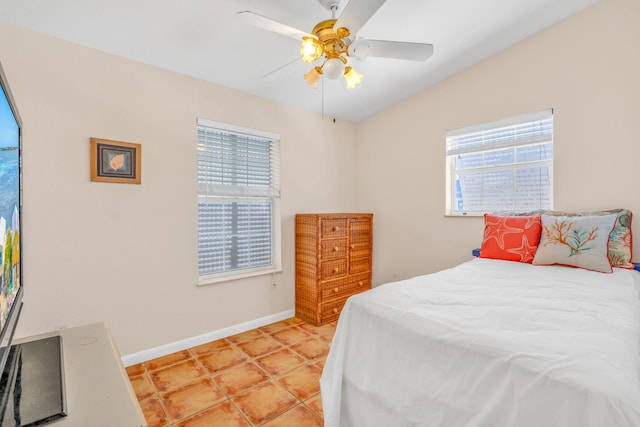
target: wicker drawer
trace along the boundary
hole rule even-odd
[[[347,227],[347,219],[321,219],[321,237],[325,238],[330,237],[346,237]]]
[[[352,243],[357,242],[368,242],[371,240],[372,230],[372,223],[370,220],[362,219],[354,219],[350,221],[350,239]]]
[[[350,274],[355,274],[367,272],[371,271],[371,262],[370,258],[350,258],[349,269]]]
[[[329,322],[337,320],[344,305],[347,299],[346,296],[345,298],[337,300],[332,301],[328,303],[321,304],[320,318],[320,322],[323,323]]]
[[[349,252],[351,258],[358,258],[369,257],[371,250],[371,244],[368,240],[364,242],[351,242],[349,246]]]
[[[347,240],[346,238],[344,239],[339,239],[325,240],[321,241],[321,257],[323,260],[337,258],[346,258]]]
[[[367,290],[371,288],[370,275],[363,275],[349,278],[349,279],[326,282],[322,284],[321,299],[323,301],[328,301],[332,299],[344,297]]]
[[[345,276],[347,272],[347,259],[338,259],[334,261],[326,261],[321,263],[321,280],[327,280],[333,278],[337,278]]]

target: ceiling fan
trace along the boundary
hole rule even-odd
[[[305,74],[304,78],[311,87],[317,88],[319,78],[323,75],[333,80],[343,77],[348,89],[354,88],[362,81],[363,75],[354,70],[351,58],[363,62],[368,56],[417,61],[424,61],[433,54],[433,45],[429,44],[380,40],[370,40],[355,36],[362,27],[387,0],[350,0],[337,20],[335,14],[345,0],[318,0],[323,7],[331,12],[333,18],[318,23],[310,33],[291,27],[250,11],[241,11],[236,14],[249,24],[302,41],[301,54],[303,61],[312,64],[322,60],[321,65],[314,66],[309,73]]]

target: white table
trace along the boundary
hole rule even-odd
[[[118,350],[113,341],[109,331],[102,322],[83,326],[65,329],[60,331],[17,340],[16,344],[58,335],[62,336],[62,351],[67,408],[67,416],[51,423],[51,427],[115,427],[145,427],[147,424],[125,370]]]

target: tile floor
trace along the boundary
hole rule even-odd
[[[129,367],[127,372],[148,423],[149,427],[258,427],[323,427],[319,380],[336,326],[336,322],[318,327],[310,325],[296,318],[292,318]]]

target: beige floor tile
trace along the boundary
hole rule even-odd
[[[129,379],[130,381],[135,393],[138,400],[143,400],[153,395],[157,392],[154,385],[146,373]]]
[[[261,337],[264,335],[258,328],[253,330],[247,331],[242,333],[227,337],[226,339],[232,343],[238,343],[256,339]]]
[[[137,376],[142,375],[145,371],[143,364],[141,363],[142,364],[138,364],[130,366],[126,368],[127,375],[131,378]]]
[[[190,350],[192,353],[196,357],[208,354],[218,350],[229,346],[230,342],[225,339],[221,339],[215,341],[204,344],[191,348]]]
[[[295,317],[226,338],[214,341],[126,368],[127,373],[150,427],[276,427],[280,426],[303,427],[321,426],[323,415],[318,383],[335,330],[336,322],[318,327],[306,324]]]
[[[291,346],[291,349],[305,357],[310,360],[312,360],[327,355],[330,345],[328,342],[319,338],[313,338],[306,341]]]
[[[263,425],[265,427],[323,427],[323,420],[315,413],[303,404],[296,405],[297,406]]]
[[[316,413],[320,416],[323,417],[322,399],[320,393],[318,393],[304,402],[304,403]]]
[[[203,379],[162,395],[162,400],[169,415],[173,421],[177,421],[202,411],[215,405],[216,404],[226,400],[226,396],[210,378],[203,378]]]
[[[155,397],[153,397],[140,401],[140,406],[147,422],[148,427],[163,427],[169,425],[169,419],[162,406],[159,399]]]
[[[179,352],[173,353],[144,363],[145,367],[150,371],[152,371],[166,367],[170,365],[191,359],[192,357],[188,350],[184,350]]]
[[[198,358],[198,360],[207,370],[209,372],[213,374],[244,362],[248,358],[246,354],[239,350],[233,347],[226,347],[217,351]]]
[[[267,374],[254,363],[249,362],[232,367],[223,371],[213,378],[216,382],[228,396],[234,396],[270,378]]]
[[[270,334],[281,330],[286,329],[292,326],[299,325],[305,323],[296,318],[291,318],[281,321],[277,322],[258,328],[260,330],[266,333]]]
[[[319,326],[316,326],[305,323],[302,323],[297,326],[314,335],[323,336],[328,336],[332,337],[335,333],[335,324],[331,323]]]
[[[316,359],[315,364],[319,369],[323,370],[326,363],[326,356],[324,356]]]
[[[271,375],[275,376],[279,376],[296,368],[306,362],[305,358],[286,349],[281,349],[267,355],[254,359],[257,364]]]
[[[281,386],[271,381],[259,385],[242,394],[231,399],[234,404],[249,420],[253,425],[259,425],[273,418],[291,408],[297,404],[298,400]]]
[[[195,360],[191,359],[168,367],[163,369],[160,369],[151,373],[151,378],[155,386],[159,392],[163,392],[178,388],[199,378],[204,376],[205,372],[201,367],[196,364]]]
[[[176,427],[252,427],[241,414],[228,400],[205,411],[183,421],[177,424]]]
[[[272,352],[282,347],[282,345],[271,337],[265,335],[265,336],[260,337],[253,340],[244,342],[237,344],[238,349],[239,348],[249,356],[253,358]]]
[[[295,326],[272,334],[271,335],[274,339],[281,343],[285,345],[290,345],[299,343],[309,339],[312,335],[300,328]]]
[[[279,383],[301,400],[305,400],[316,394],[320,391],[319,381],[322,371],[317,367],[311,364],[300,366],[300,367],[284,375],[279,379]]]

